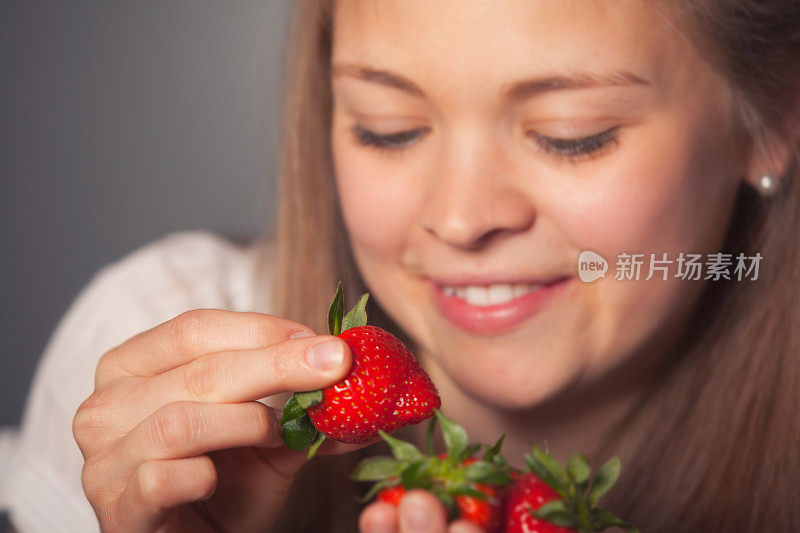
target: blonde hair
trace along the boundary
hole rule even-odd
[[[610,429],[601,450],[623,456],[623,478],[608,499],[610,509],[648,531],[800,531],[800,308],[800,242],[795,233],[800,226],[799,147],[793,136],[793,159],[782,177],[782,194],[771,200],[760,199],[748,186],[741,189],[724,251],[762,254],[764,258],[758,282],[710,284],[695,309],[695,323],[649,396],[618,427]],[[298,0],[294,29],[288,50],[290,55],[281,178],[277,276],[272,284],[278,314],[325,331],[325,305],[339,280],[343,280],[349,302],[366,289],[353,260],[336,193],[330,144],[331,94],[332,0]],[[708,53],[739,97],[741,117],[753,139],[790,135],[789,104],[796,104],[800,65],[800,4],[795,0],[687,0],[669,2],[703,51]],[[360,508],[353,502],[349,473],[360,453],[342,457],[320,458],[308,464],[293,486],[278,531],[352,531]],[[371,321],[400,333],[379,307],[370,308]]]

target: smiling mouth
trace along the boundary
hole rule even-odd
[[[497,334],[509,331],[519,326],[530,317],[537,314],[548,306],[570,283],[572,276],[561,276],[525,281],[519,279],[493,283],[482,280],[457,280],[439,281],[427,280],[432,299],[440,314],[458,327],[475,334],[488,335]]]
[[[463,286],[441,285],[441,290],[446,296],[458,298],[473,306],[491,306],[504,304],[526,295],[540,290],[545,284],[523,283],[515,283],[513,284],[503,283],[498,284],[484,285],[469,285]]]

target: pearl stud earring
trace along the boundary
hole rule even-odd
[[[756,188],[761,195],[765,197],[774,197],[778,192],[779,186],[778,180],[774,176],[767,174],[761,176],[758,180],[756,184]]]

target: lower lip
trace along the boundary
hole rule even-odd
[[[442,315],[456,326],[471,333],[487,335],[507,332],[513,329],[527,319],[543,310],[557,295],[563,291],[573,278],[567,277],[552,283],[541,287],[537,290],[521,296],[502,304],[483,306],[470,305],[466,300],[453,296],[446,295],[441,286],[427,280],[435,303]]]

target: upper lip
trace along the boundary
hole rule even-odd
[[[450,286],[454,287],[465,286],[486,286],[498,284],[520,284],[547,285],[555,283],[569,277],[561,274],[555,275],[544,275],[540,276],[518,275],[477,274],[458,274],[438,276],[424,276],[428,281],[440,286]]]

